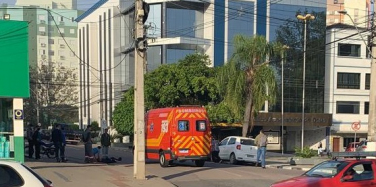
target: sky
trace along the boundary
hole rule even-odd
[[[77,0],[78,9],[81,10],[87,10],[89,8],[98,1],[100,0]],[[0,4],[7,3],[5,4],[11,5],[15,5],[16,1],[17,0],[0,0]]]

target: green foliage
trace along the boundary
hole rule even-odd
[[[213,101],[218,99],[217,83],[215,77],[215,69],[207,66],[210,62],[209,57],[206,55],[196,53],[196,54],[187,55],[184,59],[179,60],[176,64],[163,65],[152,72],[147,74],[145,78],[145,91],[146,105],[147,109],[165,107],[171,107],[181,105],[205,105]]]
[[[93,121],[92,123],[91,121],[91,127],[92,131],[96,131],[95,132],[100,130],[99,123],[97,121]]]
[[[315,150],[311,149],[307,146],[303,148],[303,150],[299,148],[295,148],[295,155],[299,157],[306,158],[310,158],[316,155],[317,154]]]
[[[212,122],[234,121],[232,114],[226,106],[222,104],[217,106],[215,105],[221,101],[218,90],[218,82],[216,78],[216,68],[211,68],[207,66],[210,62],[209,57],[206,55],[196,53],[196,54],[187,55],[184,59],[179,60],[176,64],[169,64],[163,65],[151,72],[145,75],[145,109],[148,110],[153,108],[172,107],[180,105],[207,105],[210,103],[209,115],[213,116]],[[115,127],[120,134],[133,136],[134,112],[134,91],[132,87],[124,94],[124,98],[116,105],[113,116],[113,122]]]
[[[232,123],[239,122],[240,120],[239,118],[235,118],[235,115],[233,111],[231,111],[231,110],[225,102],[221,102],[221,103],[214,105],[215,104],[210,104],[206,106],[206,109],[211,123]]]
[[[113,115],[113,122],[116,129],[119,134],[126,135],[132,135],[134,131],[134,89],[132,86],[124,95],[123,99],[115,106],[115,109]]]
[[[279,54],[280,44],[276,43],[270,43],[262,36],[254,36],[250,37],[239,35],[234,37],[235,52],[231,60],[224,67],[220,68],[217,77],[219,84],[219,93],[224,97],[224,101],[233,113],[236,119],[243,118],[244,125],[243,128],[243,136],[247,136],[249,123],[251,123],[251,129],[253,126],[253,119],[262,108],[266,100],[268,100],[270,105],[274,104],[276,100],[277,90],[276,76],[274,70],[270,67],[268,59],[274,57],[275,54]]]

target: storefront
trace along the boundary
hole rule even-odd
[[[297,148],[301,148],[302,132],[302,113],[285,113],[283,117],[283,129],[282,126],[282,113],[277,113],[271,112],[269,113],[261,113],[256,117],[254,121],[255,127],[252,133],[253,137],[257,135],[260,129],[263,129],[266,135],[268,135],[268,150],[282,150],[282,144],[285,151],[293,152]],[[316,113],[305,113],[304,134],[304,146],[312,149],[317,150],[320,142],[321,142],[324,148],[329,147],[330,141],[330,128],[332,124],[332,114]]]
[[[0,159],[15,160],[15,161],[24,162],[24,130],[23,99],[29,97],[29,74],[28,51],[28,23],[22,21],[0,20],[0,31],[5,32],[6,37],[0,37],[0,109]]]

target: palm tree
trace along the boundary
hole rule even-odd
[[[233,56],[229,62],[220,69],[218,76],[221,93],[224,97],[223,100],[237,116],[238,120],[243,117],[243,126],[242,135],[246,137],[250,125],[250,131],[254,128],[253,119],[262,108],[266,100],[271,104],[275,104],[276,98],[277,86],[275,72],[269,65],[269,59],[280,49],[280,45],[276,43],[268,43],[264,36],[255,36],[249,37],[240,35],[234,36],[234,45],[235,47]]]

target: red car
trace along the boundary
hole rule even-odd
[[[347,146],[345,151],[348,152],[355,152],[356,148],[360,145],[360,142],[352,142],[347,145],[349,146]]]
[[[319,164],[300,176],[272,184],[271,187],[376,187],[376,159],[359,159],[359,154],[357,159],[352,159],[336,160],[326,161]],[[372,152],[375,157],[376,153]],[[355,156],[351,155],[347,154],[347,156]]]

